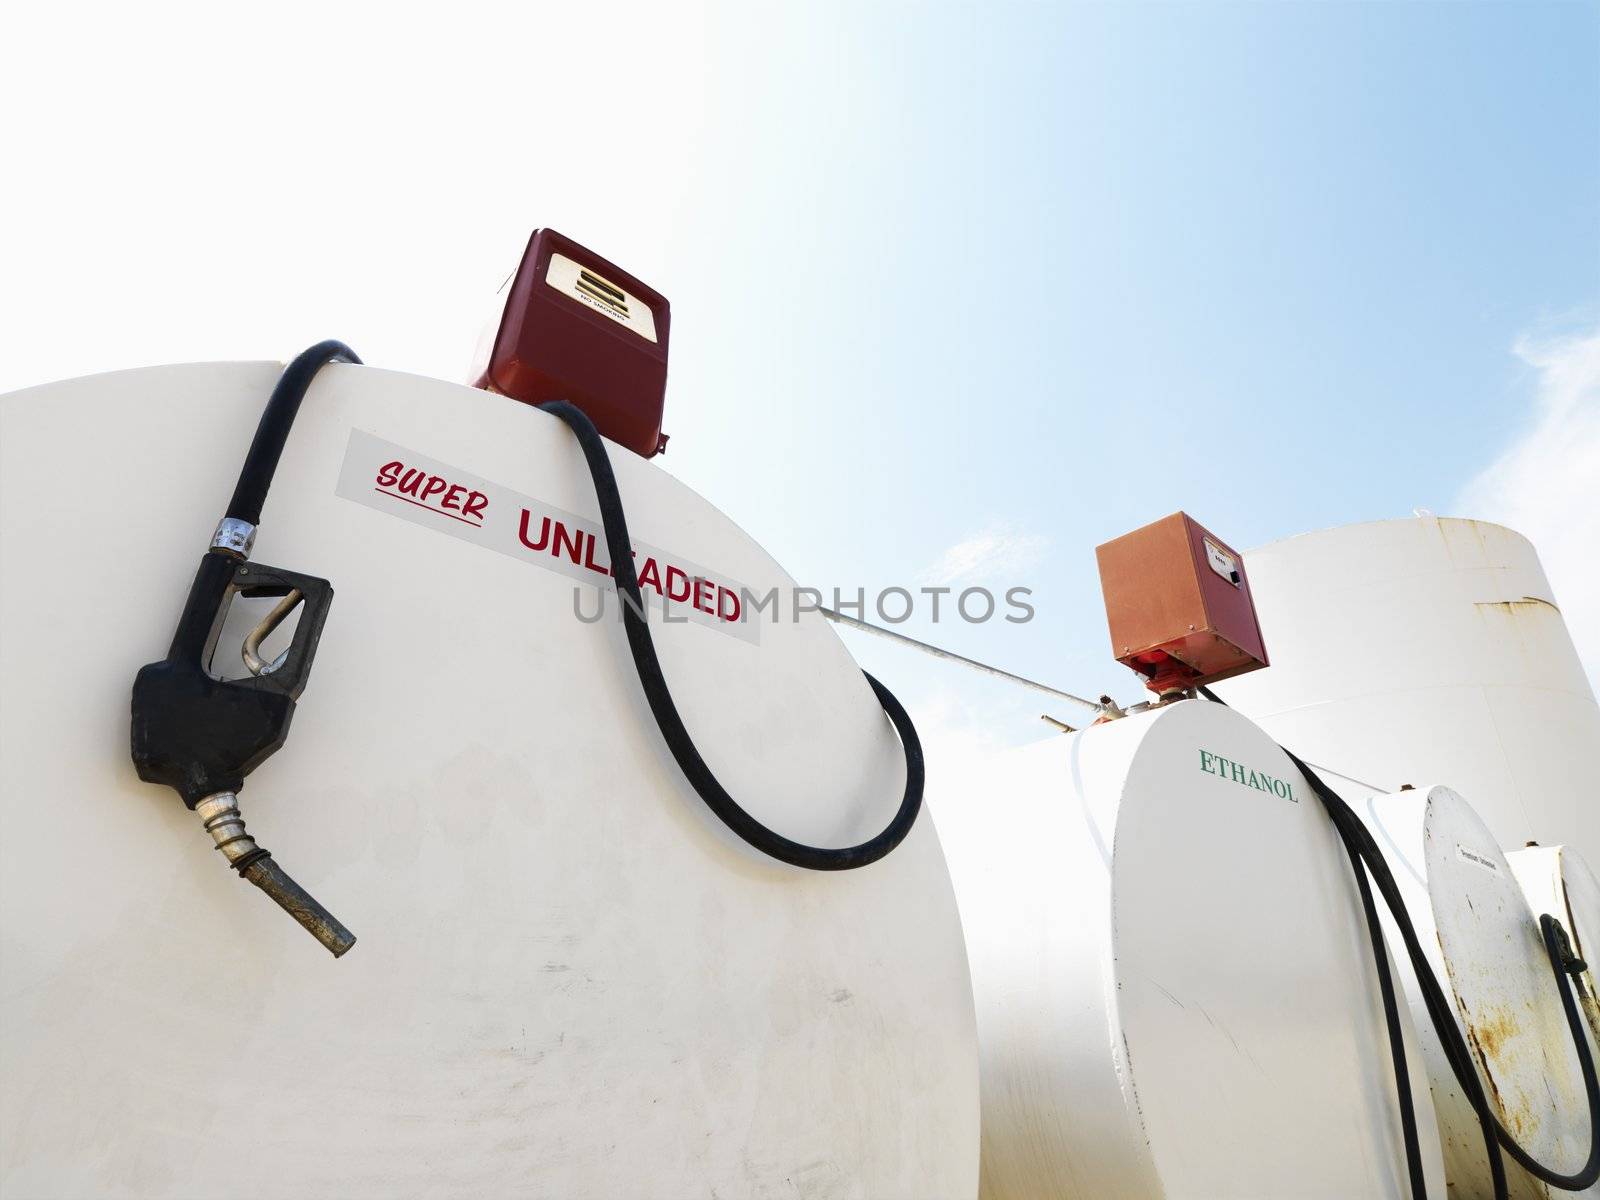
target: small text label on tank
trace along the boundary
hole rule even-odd
[[[1457,842],[1456,849],[1456,856],[1459,861],[1466,863],[1487,871],[1497,876],[1500,875],[1499,866],[1489,854],[1472,850]]]

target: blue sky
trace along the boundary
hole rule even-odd
[[[647,279],[675,305],[666,467],[732,514],[804,582],[850,589],[937,580],[954,549],[968,581],[1035,588],[1033,623],[906,625],[908,631],[1073,690],[1139,695],[1107,653],[1093,545],[1181,507],[1241,547],[1332,524],[1477,504],[1570,530],[1574,438],[1546,436],[1559,460],[1524,463],[1517,479],[1568,478],[1565,492],[1507,495],[1478,480],[1550,418],[1551,346],[1591,351],[1600,307],[1600,4],[933,5],[505,10],[467,3],[413,25],[389,7],[285,7],[269,27],[206,6],[27,13],[1,57],[7,161],[31,165],[6,201],[0,389],[117,366],[195,358],[282,357],[323,336],[342,336],[377,364],[460,379],[493,294],[533,225],[551,224]],[[1010,730],[1037,730],[1035,700],[858,636],[851,648],[915,705]],[[1570,548],[1559,563],[1545,553],[1576,632],[1590,635],[1600,594]],[[1566,418],[1592,432],[1598,383],[1580,382]]]

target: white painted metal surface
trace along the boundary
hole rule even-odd
[[[1566,1173],[1580,1169],[1588,1152],[1588,1116],[1581,1075],[1536,917],[1490,830],[1463,798],[1448,787],[1434,787],[1371,797],[1362,812],[1389,862],[1422,945],[1429,953],[1436,976],[1454,995],[1461,1026],[1504,1125],[1540,1161]],[[1485,1200],[1493,1194],[1478,1122],[1452,1074],[1428,1018],[1407,959],[1402,972],[1420,1034],[1432,1086],[1452,1199]],[[1506,1159],[1512,1197],[1557,1197],[1574,1194],[1549,1189]],[[1600,1186],[1579,1194],[1600,1195]],[[1390,939],[1402,959],[1397,936]]]
[[[256,560],[332,579],[338,594],[287,747],[252,776],[241,797],[252,833],[361,939],[339,962],[228,869],[174,793],[137,781],[128,757],[128,692],[137,667],[161,655],[279,367],[261,363],[167,367],[75,380],[0,399],[0,1184],[4,1196],[562,1197],[971,1197],[976,1189],[978,1130],[975,1024],[955,902],[932,823],[924,818],[896,854],[856,873],[812,874],[765,859],[724,830],[679,776],[645,707],[619,625],[574,620],[574,580],[518,554],[515,514],[490,505],[491,530],[456,530],[454,518],[335,495],[354,429],[593,521],[592,484],[570,435],[556,419],[483,391],[367,368],[329,367],[309,394],[265,512]],[[831,627],[814,617],[761,627],[759,644],[692,620],[660,628],[657,642],[680,707],[712,767],[757,816],[793,838],[841,846],[883,827],[902,792],[902,754],[891,728]],[[657,465],[613,453],[636,538],[759,590],[790,582],[758,545]]]
[[[1406,1197],[1409,1192],[1378,984],[1348,860],[1323,811],[1285,755],[1255,726],[1225,706],[1190,701],[970,763],[965,775],[935,778],[931,795],[961,905],[978,1012],[983,1098],[982,1193],[986,1200],[1272,1200]],[[1444,1196],[1443,1171],[1421,1059],[1413,1052],[1414,1091],[1432,1196]]]
[[[1600,969],[1600,881],[1580,852],[1571,846],[1536,846],[1508,852],[1506,857],[1534,915],[1550,912],[1564,922],[1579,957],[1592,967],[1577,978],[1581,986],[1580,999],[1597,1052],[1596,1057],[1600,1062],[1600,1001],[1596,994],[1595,975]]]
[[[1247,552],[1245,557],[1271,667],[1218,685],[1218,692],[1303,758],[1385,791],[1445,778],[1470,798],[1501,847],[1564,842],[1600,855],[1600,807],[1593,804],[1591,755],[1600,742],[1600,712],[1532,544],[1515,532],[1485,522],[1427,517],[1360,524],[1308,533]]]

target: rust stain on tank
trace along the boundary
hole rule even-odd
[[[1547,607],[1559,613],[1560,609],[1553,601],[1540,597],[1526,595],[1520,599],[1503,601],[1480,601],[1476,602],[1477,607],[1500,609],[1509,614],[1514,614],[1520,611],[1525,611],[1529,607]]]
[[[1503,1008],[1497,1006],[1487,1012],[1479,1014],[1472,1024],[1475,1036],[1483,1053],[1491,1057],[1498,1057],[1506,1045],[1518,1037],[1522,1031],[1521,1026],[1512,1015]]]
[[[1499,1111],[1502,1120],[1519,1139],[1528,1135],[1540,1124],[1529,1106],[1529,1098],[1517,1088],[1516,1104],[1499,1087],[1495,1077],[1494,1063],[1524,1032],[1523,1026],[1510,1011],[1500,1006],[1495,1006],[1466,1022],[1466,1035],[1482,1070],[1481,1074],[1494,1107]]]
[[[1471,1021],[1466,1023],[1466,1035],[1470,1042],[1475,1055],[1479,1063],[1487,1067],[1487,1062],[1482,1046]],[[1492,1072],[1485,1069],[1484,1074],[1488,1089],[1497,1107],[1503,1110],[1504,1106]]]

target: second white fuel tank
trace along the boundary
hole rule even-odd
[[[1400,1200],[1410,1195],[1389,1045],[1367,929],[1345,850],[1302,776],[1269,737],[1234,710],[1196,699],[969,762],[963,775],[934,774],[930,796],[956,886],[976,996],[982,1087],[981,1194],[988,1200],[1288,1200],[1296,1198]],[[1430,1195],[1444,1195],[1443,1170],[1425,1074],[1411,1044],[1413,1089]]]

